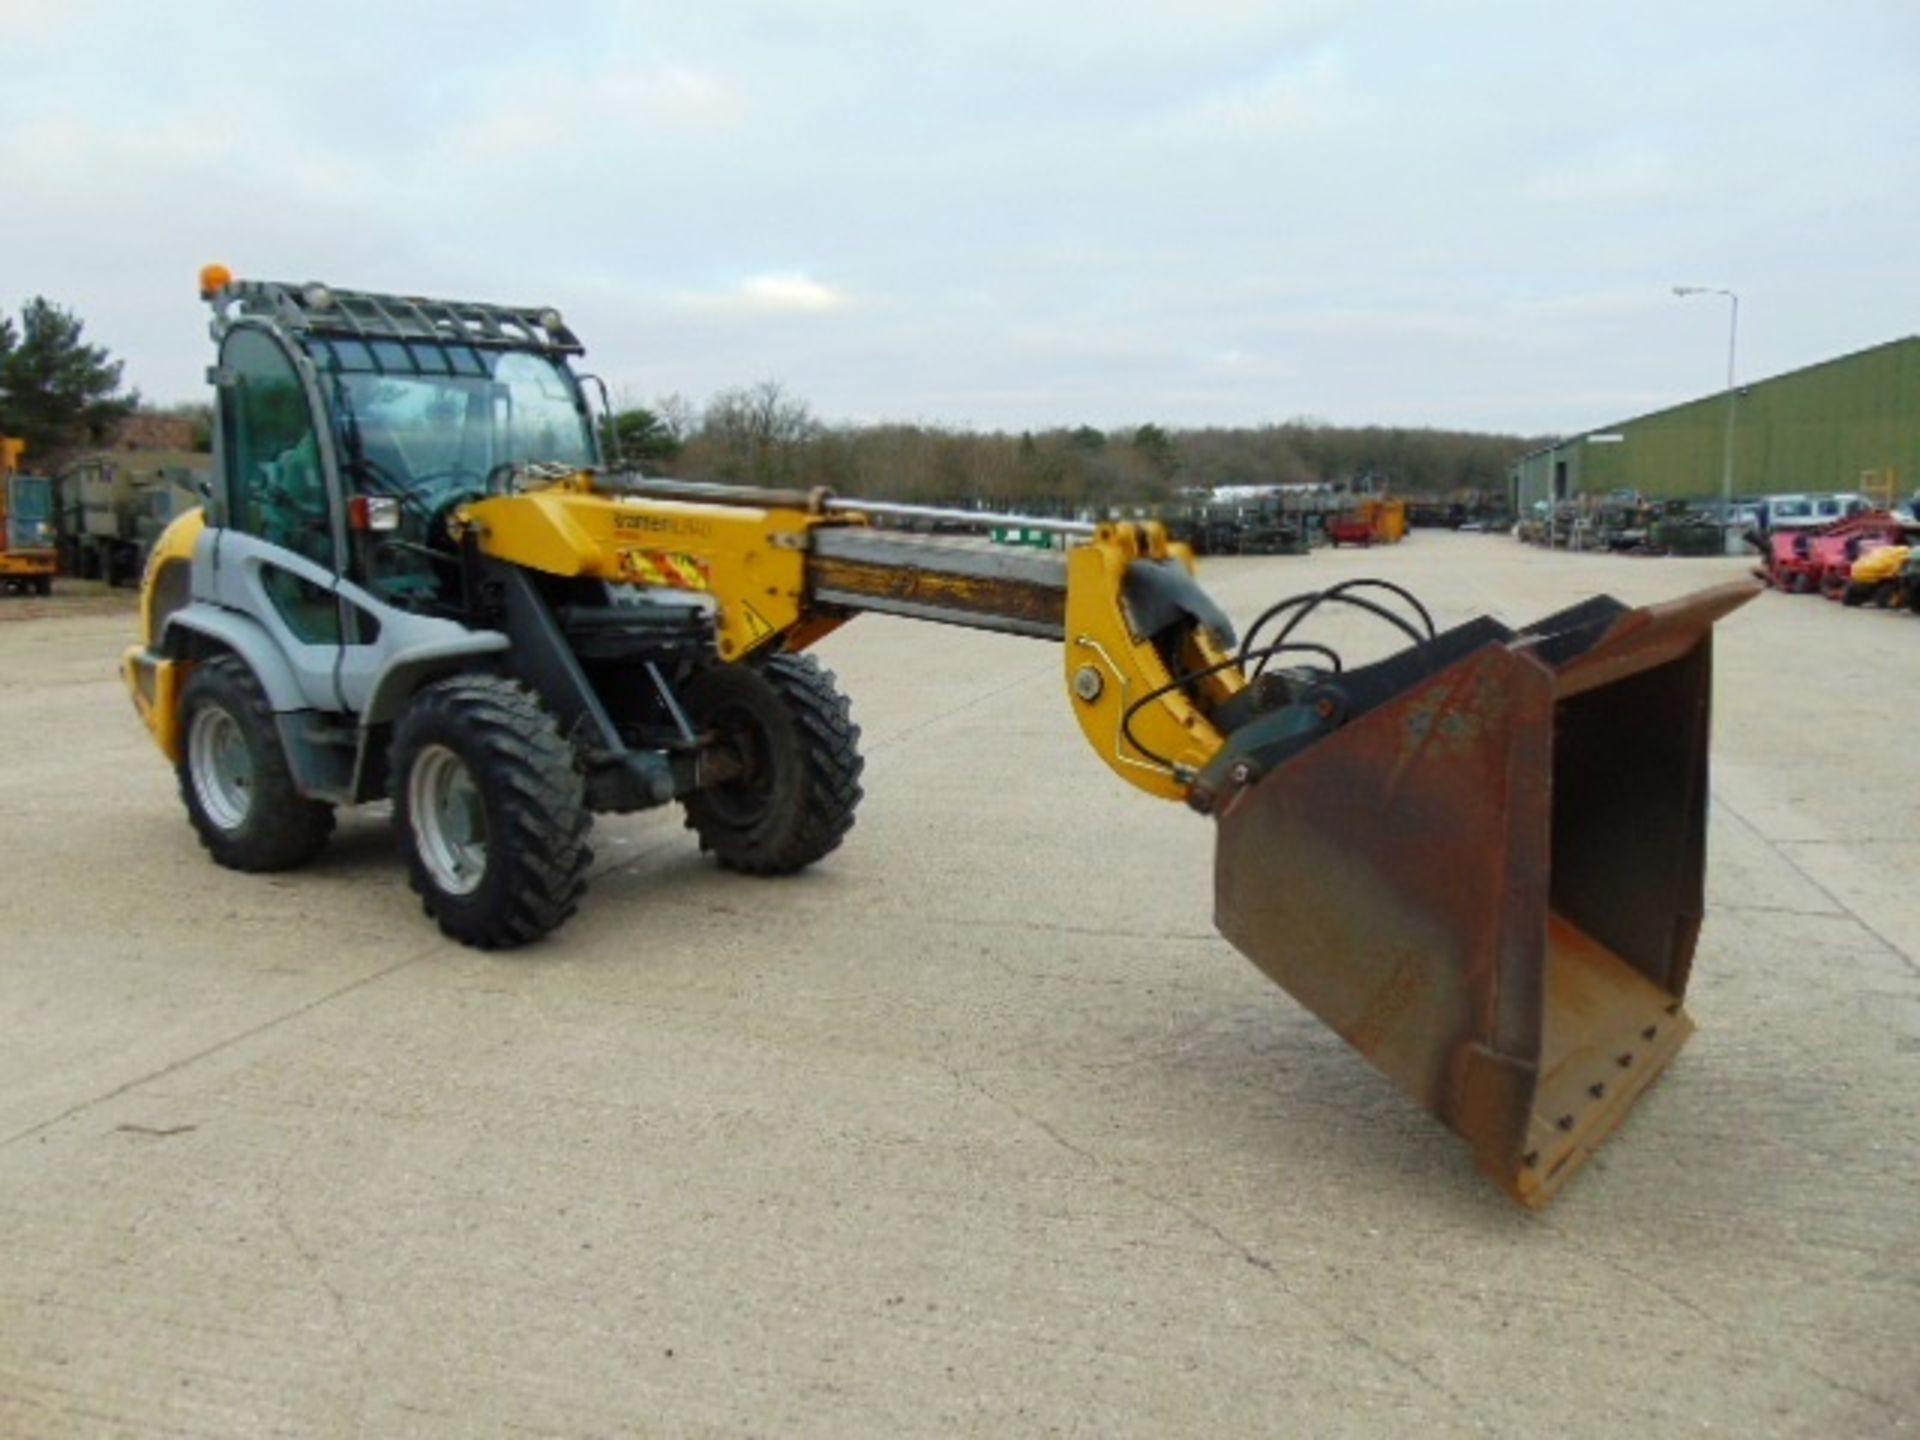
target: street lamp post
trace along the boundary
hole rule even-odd
[[[1724,530],[1732,521],[1735,422],[1736,416],[1736,371],[1735,367],[1739,306],[1739,295],[1730,289],[1710,287],[1679,285],[1673,287],[1673,295],[1683,298],[1701,295],[1725,296],[1730,302],[1730,314],[1726,392],[1727,403],[1723,447],[1722,497],[1723,503],[1722,525]]]

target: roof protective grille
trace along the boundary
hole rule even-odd
[[[346,290],[315,282],[302,285],[281,282],[233,280],[211,297],[218,323],[229,323],[236,306],[240,315],[264,318],[295,334],[334,338],[413,340],[490,349],[536,350],[555,355],[581,355],[585,347],[552,307],[510,306]]]

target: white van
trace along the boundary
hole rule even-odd
[[[1850,492],[1829,494],[1790,494],[1770,496],[1763,500],[1766,528],[1778,530],[1817,527],[1871,508],[1871,502],[1862,494]]]

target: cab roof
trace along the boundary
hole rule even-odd
[[[301,283],[231,279],[207,298],[215,311],[216,334],[241,317],[262,318],[295,335],[372,340],[426,341],[485,349],[531,350],[554,356],[584,355],[585,348],[554,307],[497,305],[483,302],[445,300],[340,289],[318,282]]]

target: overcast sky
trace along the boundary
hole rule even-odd
[[[884,6],[843,1],[644,3],[111,4],[77,0],[0,0],[0,305],[41,293],[77,310],[153,401],[199,398],[209,351],[193,276],[214,258],[249,276],[561,306],[590,347],[589,364],[635,400],[778,379],[827,419],[921,419],[986,427],[1266,422],[1294,417],[1547,432],[1577,430],[1714,389],[1725,373],[1726,302],[1672,297],[1674,282],[1732,287],[1741,294],[1740,371],[1750,379],[1914,332],[1920,231],[1920,2],[1560,4],[1073,0]]]

